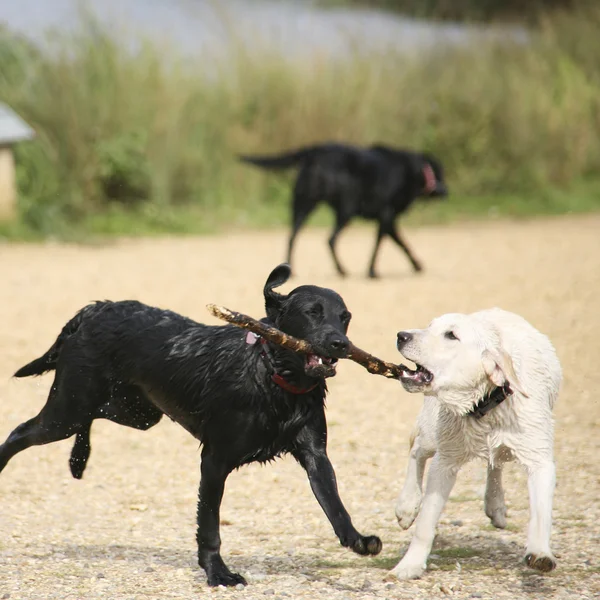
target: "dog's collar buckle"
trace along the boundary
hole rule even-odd
[[[467,415],[480,419],[497,406],[502,403],[505,399],[513,394],[513,390],[511,389],[510,385],[507,381],[502,387],[497,387],[481,399],[472,409]]]
[[[268,351],[267,340],[256,334],[248,330],[245,340],[248,345],[261,344],[261,356],[271,372],[271,380],[284,390],[293,394],[300,395],[310,392],[318,386],[318,382],[307,388],[301,388],[290,383],[281,375],[277,373],[275,367]]]

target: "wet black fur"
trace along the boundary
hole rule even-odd
[[[147,429],[158,423],[165,413],[202,442],[201,478],[197,514],[198,562],[206,571],[210,586],[245,583],[243,576],[230,571],[220,556],[219,511],[226,478],[230,472],[246,463],[267,461],[290,452],[306,470],[312,488],[342,545],[360,554],[377,554],[382,548],[378,537],[358,534],[339,497],[334,472],[326,453],[327,431],[324,408],[326,388],[325,379],[315,379],[305,374],[305,357],[278,347],[270,347],[278,372],[294,385],[305,388],[317,382],[317,388],[300,396],[285,391],[273,382],[258,345],[246,344],[244,331],[233,326],[205,326],[178,314],[132,301],[113,302],[105,301],[86,306],[67,323],[53,345],[45,354],[17,371],[16,377],[36,375],[55,369],[56,375],[46,404],[38,415],[17,427],[0,447],[0,472],[15,454],[33,445],[45,444],[77,435],[69,463],[74,477],[81,479],[90,453],[90,428],[94,419],[103,418],[137,429]],[[344,357],[348,349],[347,328],[351,318],[341,297],[332,290],[311,286],[300,286],[286,296],[272,291],[289,279],[290,268],[282,264],[269,275],[264,292],[268,320],[287,333],[308,340],[323,357]]]
[[[402,150],[380,145],[361,148],[343,144],[328,143],[304,148],[273,156],[240,156],[242,161],[265,168],[278,169],[293,167],[299,168],[293,191],[292,214],[292,231],[289,239],[287,260],[290,264],[295,237],[309,216],[320,202],[326,202],[335,212],[335,226],[329,241],[329,246],[337,271],[343,277],[346,273],[336,255],[335,246],[339,234],[355,216],[379,222],[378,231],[368,270],[369,277],[376,277],[375,264],[381,240],[388,235],[407,255],[415,271],[421,271],[422,267],[398,233],[395,223],[397,216],[405,212],[417,197],[437,198],[446,196],[447,192],[442,165],[439,160],[430,154]],[[424,193],[425,180],[423,174],[423,166],[430,164],[436,178],[436,189],[429,193]]]

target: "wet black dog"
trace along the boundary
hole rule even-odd
[[[169,311],[147,306],[136,301],[100,302],[86,306],[66,324],[52,347],[41,357],[21,368],[14,376],[23,377],[56,370],[48,400],[38,416],[18,426],[0,448],[0,472],[14,455],[28,447],[61,440],[77,434],[69,463],[74,477],[81,478],[90,454],[90,429],[93,419],[104,418],[126,426],[144,430],[154,426],[165,413],[201,441],[203,445],[197,519],[198,560],[212,586],[245,583],[243,577],[228,570],[220,555],[219,514],[226,477],[236,468],[255,461],[264,462],[290,452],[306,470],[313,491],[342,545],[364,555],[380,553],[381,543],[378,537],[358,534],[339,497],[334,472],[326,452],[327,434],[324,404],[326,390],[325,377],[334,375],[337,359],[347,356],[349,342],[346,335],[351,316],[340,296],[332,290],[308,285],[296,288],[287,296],[272,291],[290,277],[289,265],[281,265],[272,272],[264,286],[267,320],[286,333],[309,341],[319,354],[303,355],[273,346],[234,326],[206,326]]]
[[[376,277],[375,264],[381,240],[388,235],[407,255],[415,271],[421,271],[422,267],[398,233],[395,225],[396,217],[407,210],[417,197],[436,198],[447,196],[447,192],[442,165],[436,158],[429,154],[394,149],[381,145],[374,145],[363,149],[347,145],[329,143],[305,148],[274,156],[240,156],[242,161],[266,168],[275,169],[299,167],[293,193],[292,230],[289,241],[287,261],[291,264],[291,256],[294,242],[299,230],[319,203],[323,201],[330,205],[335,212],[336,223],[329,241],[330,248],[337,271],[343,277],[346,273],[336,256],[335,247],[336,241],[343,228],[355,217],[378,221],[379,228],[368,272],[369,277]]]

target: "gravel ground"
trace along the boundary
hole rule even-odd
[[[247,466],[229,478],[222,510],[223,555],[231,568],[246,574],[251,585],[243,590],[210,589],[195,562],[195,502],[198,480],[199,444],[177,425],[167,421],[144,433],[103,422],[94,424],[92,457],[82,482],[71,479],[67,464],[71,440],[29,450],[15,457],[0,477],[0,599],[167,598],[325,598],[329,600],[387,598],[600,598],[600,460],[600,405],[595,391],[600,387],[600,312],[600,216],[410,229],[406,235],[428,269],[416,277],[394,247],[386,243],[380,258],[381,280],[373,282],[363,278],[374,235],[370,228],[351,228],[340,241],[340,256],[354,274],[344,281],[335,276],[327,251],[325,230],[304,231],[298,242],[295,285],[308,282],[333,287],[343,295],[354,317],[350,332],[355,343],[384,358],[396,360],[395,334],[400,328],[425,326],[433,316],[450,311],[471,311],[496,305],[519,313],[552,338],[563,364],[565,379],[556,414],[556,455],[558,478],[554,515],[553,547],[560,560],[557,571],[543,577],[522,566],[528,515],[526,476],[518,466],[509,466],[506,478],[509,527],[503,531],[493,530],[483,512],[484,464],[473,463],[462,471],[440,524],[429,569],[420,581],[390,583],[383,579],[406,549],[412,533],[398,529],[393,508],[405,474],[408,436],[422,399],[404,392],[399,384],[368,374],[357,365],[344,361],[330,385],[328,408],[331,458],[337,471],[341,495],[359,530],[384,539],[382,555],[366,559],[341,548],[310,490],[304,473],[290,458],[265,467]],[[47,349],[66,320],[88,300],[136,298],[212,323],[204,304],[213,301],[257,316],[262,314],[261,288],[268,273],[283,255],[286,231],[199,238],[122,241],[101,247],[57,245],[0,245],[0,439],[43,406],[51,379],[10,380],[15,369]]]

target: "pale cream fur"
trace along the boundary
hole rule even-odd
[[[559,360],[549,339],[518,315],[497,308],[469,314],[448,314],[435,319],[425,330],[407,330],[413,337],[400,348],[403,356],[429,370],[434,376],[429,385],[408,381],[402,383],[408,391],[425,393],[425,398],[412,438],[406,480],[396,506],[396,515],[402,528],[409,528],[416,516],[415,532],[406,554],[391,573],[399,579],[419,578],[425,569],[439,519],[461,466],[476,457],[488,462],[488,474],[485,498],[485,512],[497,528],[506,526],[506,511],[502,486],[502,464],[515,458],[527,469],[530,504],[530,521],[526,552],[527,564],[541,571],[551,570],[557,564],[550,548],[552,500],[555,483],[552,409],[557,398],[562,376]],[[494,387],[503,385],[507,380],[515,393],[479,420],[468,414],[475,404]],[[432,457],[425,494],[422,501],[422,482],[426,461]],[[448,332],[459,338],[455,341]]]

